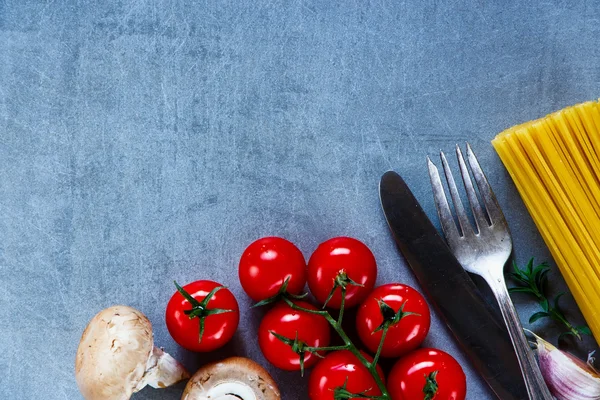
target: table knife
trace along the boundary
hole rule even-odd
[[[483,298],[477,287],[451,252],[400,175],[392,171],[388,171],[382,176],[380,184],[380,199],[385,216],[397,246],[409,265],[434,308],[442,318],[473,365],[500,400],[522,400],[528,397],[517,359],[506,328],[492,308]]]

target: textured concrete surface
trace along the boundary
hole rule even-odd
[[[281,235],[295,242],[308,257],[320,242],[338,234],[357,237],[372,247],[380,267],[379,281],[416,283],[392,243],[379,206],[377,186],[380,175],[389,168],[400,171],[432,217],[434,213],[424,160],[441,149],[451,152],[455,143],[471,142],[488,174],[511,225],[519,263],[532,256],[549,260],[549,254],[488,141],[503,128],[600,95],[599,10],[590,3],[562,1],[524,2],[353,1],[349,2],[287,1],[186,2],[175,0],[68,1],[0,0],[0,354],[0,394],[6,399],[80,399],[73,375],[73,361],[79,337],[88,320],[100,309],[118,303],[133,305],[148,315],[155,327],[156,341],[192,369],[206,361],[232,354],[245,354],[266,365],[257,347],[255,333],[262,310],[251,310],[236,278],[237,261],[246,244],[263,235]],[[238,294],[243,310],[241,328],[232,344],[218,354],[198,355],[181,350],[168,336],[162,310],[173,291],[172,279],[184,282],[208,277],[228,285]],[[426,343],[456,355],[468,374],[469,400],[492,397],[436,317]],[[305,379],[270,368],[287,400],[306,399]],[[135,399],[179,399],[182,386],[161,391],[145,389]],[[555,339],[558,329],[542,320],[533,327]],[[526,298],[516,299],[524,320],[534,308]],[[573,319],[582,322],[570,296],[564,299]],[[565,285],[556,271],[550,275],[554,292]],[[590,339],[573,350],[583,353],[596,347]]]

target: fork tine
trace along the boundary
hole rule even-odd
[[[467,143],[467,156],[469,164],[473,173],[473,175],[478,187],[486,209],[491,222],[493,224],[505,223],[505,218],[499,206],[495,195],[469,143]]]
[[[489,225],[474,188],[473,183],[470,177],[469,172],[462,153],[459,146],[457,144],[456,148],[456,152],[459,163],[461,173],[463,181],[465,188],[478,230],[479,232],[484,227]]]
[[[457,217],[463,236],[465,236],[473,234],[473,229],[469,220],[466,213],[450,168],[444,153],[440,151],[440,156],[446,178]]]
[[[450,241],[459,236],[458,230],[454,222],[443,187],[438,170],[429,157],[427,157],[429,173],[436,207],[442,228],[447,240]]]

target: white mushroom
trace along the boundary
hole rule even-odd
[[[133,308],[125,306],[114,306],[101,311],[93,317],[84,331],[78,349],[75,364],[75,377],[80,390],[86,400],[128,400],[132,394],[149,385],[155,388],[164,388],[190,377],[183,366],[160,348],[154,347],[152,327],[150,322],[144,314]]]
[[[232,357],[222,361],[206,365],[197,371],[188,383],[182,396],[182,400],[280,400],[281,396],[276,384],[268,372],[257,363],[249,359],[241,357]]]

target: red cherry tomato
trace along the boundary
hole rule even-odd
[[[345,350],[330,353],[322,360],[318,362],[312,371],[309,380],[309,396],[311,400],[334,400],[335,389],[346,384],[345,389],[349,392],[354,394],[363,393],[369,396],[378,396],[382,394],[375,380],[367,368],[349,351]],[[382,381],[386,383],[381,368],[377,365],[377,372]],[[371,357],[363,353],[363,355],[369,362],[373,361]]]
[[[430,324],[430,313],[427,303],[421,294],[409,286],[398,283],[392,283],[377,287],[370,293],[358,310],[356,321],[356,326],[360,339],[370,351],[375,352],[379,345],[383,331],[374,332],[384,321],[380,305],[381,300],[397,313],[402,307],[404,313],[415,313],[413,314],[406,314],[395,324],[390,327],[384,342],[381,354],[384,357],[398,357],[418,347],[424,340],[429,330]]]
[[[284,283],[289,278],[287,291],[292,294],[300,294],[303,290],[306,283],[306,263],[303,255],[295,245],[285,239],[277,237],[264,237],[250,244],[242,254],[239,265],[239,278],[244,291],[255,301],[260,301],[276,295]]]
[[[309,259],[308,268],[308,284],[311,292],[320,303],[325,304],[336,282],[336,277],[344,273],[348,278],[362,286],[348,284],[345,299],[345,307],[352,307],[358,305],[372,289],[375,283],[377,275],[377,269],[375,257],[367,246],[358,240],[347,237],[336,237],[321,243]],[[327,303],[328,307],[339,309],[341,305],[341,289],[338,285],[332,297]]]
[[[291,346],[283,342],[270,332],[274,332],[287,338],[293,340],[297,337],[302,342],[311,347],[320,347],[327,346],[330,341],[330,330],[329,323],[322,316],[292,309],[287,303],[279,303],[265,315],[259,327],[258,333],[259,345],[266,359],[276,367],[286,370],[300,370],[300,356],[292,350]],[[314,354],[306,352],[304,359],[304,366],[308,368],[315,364],[319,358]],[[318,310],[314,306],[302,301],[294,302],[305,309]]]
[[[191,317],[184,312],[193,309],[193,305],[178,291],[172,296],[166,308],[166,324],[170,334],[177,343],[190,351],[203,352],[211,351],[219,348],[226,344],[233,336],[238,326],[239,320],[239,306],[234,296],[229,289],[223,287],[214,293],[206,305],[206,310],[218,309],[231,311],[206,316],[202,336],[200,338],[200,317]],[[182,288],[196,301],[200,303],[208,296],[213,289],[223,286],[216,282],[208,280],[199,280],[186,285]]]
[[[448,400],[464,400],[466,396],[466,377],[459,363],[450,355],[440,350],[428,348],[423,348],[414,351],[399,360],[392,369],[388,378],[388,390],[393,400],[433,399]],[[437,391],[434,383],[437,382]]]

